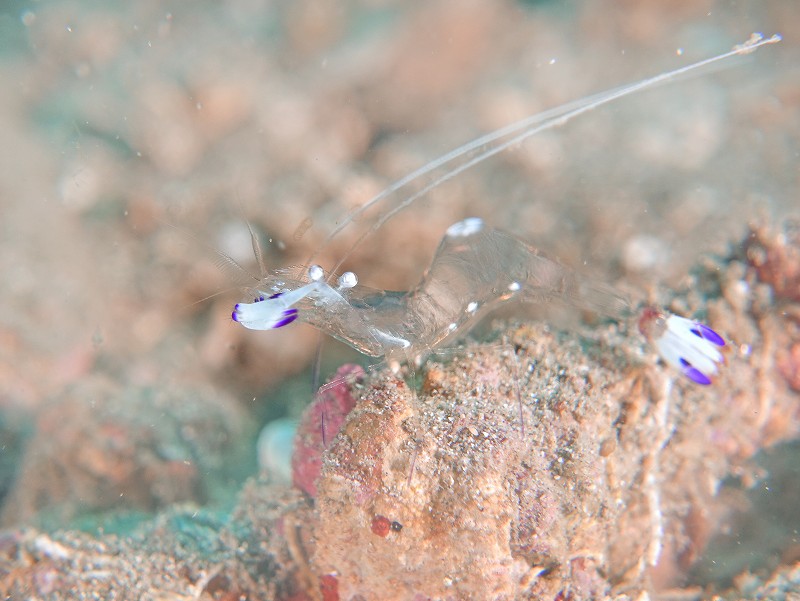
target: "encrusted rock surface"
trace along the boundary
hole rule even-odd
[[[624,326],[584,327],[577,333],[559,333],[540,323],[511,328],[503,336],[504,344],[466,348],[452,363],[429,366],[419,393],[388,374],[376,378],[344,425],[325,458],[316,499],[317,522],[309,526],[313,535],[312,568],[329,583],[335,579],[339,598],[428,599],[593,598],[634,589],[676,586],[703,549],[725,512],[717,493],[722,479],[732,475],[753,482],[751,456],[769,444],[798,436],[798,396],[774,359],[776,349],[790,348],[798,334],[795,311],[769,304],[768,283],[759,280],[760,270],[738,262],[710,260],[693,275],[697,283],[689,292],[671,299],[672,308],[702,313],[701,298],[709,298],[706,312],[711,326],[729,340],[725,369],[712,387],[698,387],[655,362],[633,332]],[[375,529],[376,520],[399,524],[396,530]]]
[[[323,453],[319,478],[304,469],[318,461],[306,446],[298,445],[301,454],[305,492],[277,488],[259,480],[246,484],[233,515],[221,518],[194,508],[167,512],[133,539],[13,530],[0,537],[0,593],[49,599],[84,597],[211,599],[273,599],[283,601],[588,599],[705,598],[794,598],[797,578],[791,552],[770,578],[743,573],[728,584],[685,585],[691,568],[733,508],[719,492],[725,477],[752,486],[760,476],[752,456],[773,444],[798,438],[800,405],[793,383],[797,373],[777,358],[800,339],[797,304],[791,294],[775,294],[772,282],[781,281],[781,261],[767,272],[747,258],[745,242],[724,259],[707,259],[693,274],[685,291],[655,300],[682,314],[700,316],[727,339],[726,364],[712,386],[699,387],[661,364],[637,333],[635,324],[587,324],[566,332],[542,322],[507,327],[487,344],[469,344],[446,363],[431,363],[410,381],[421,381],[418,391],[388,372],[338,381],[324,390],[338,413],[330,426],[342,426]],[[768,256],[793,256],[792,239],[765,230],[759,239]],[[317,429],[309,418],[303,440],[312,447]],[[319,417],[321,397],[307,415]],[[346,366],[338,374],[361,373]]]

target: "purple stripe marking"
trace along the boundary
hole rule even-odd
[[[726,344],[723,338],[713,330],[709,327],[703,324],[699,323],[696,324],[700,331],[703,338],[709,341],[718,346],[722,347]]]
[[[688,367],[683,370],[684,375],[686,376],[694,382],[701,385],[711,385],[711,379],[700,371],[693,367]]]
[[[284,312],[284,317],[273,326],[273,330],[287,325],[294,321],[298,317],[298,313],[297,309],[289,309]]]

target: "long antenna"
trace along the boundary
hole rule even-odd
[[[679,80],[689,73],[732,57],[748,54],[763,46],[780,42],[782,38],[778,33],[766,39],[761,33],[753,33],[749,40],[722,54],[642,80],[580,99],[526,118],[471,141],[430,162],[395,182],[351,213],[330,233],[306,263],[312,265],[322,250],[328,246],[335,237],[372,207],[419,178],[448,163],[486,145],[498,143],[463,163],[454,167],[405,199],[399,204],[379,217],[356,241],[340,259],[330,273],[335,274],[352,252],[362,244],[367,237],[382,227],[389,219],[438,186],[481,162],[534,135],[563,125],[581,115],[602,106],[660,84]]]

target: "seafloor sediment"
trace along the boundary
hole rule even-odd
[[[764,584],[754,575],[736,578],[729,593],[684,586],[690,569],[734,509],[720,487],[727,477],[752,486],[759,478],[753,455],[798,434],[797,348],[800,343],[800,247],[790,223],[778,234],[756,227],[724,258],[708,259],[695,269],[689,288],[664,300],[673,310],[700,315],[727,339],[726,364],[712,386],[700,387],[660,364],[631,324],[592,323],[564,332],[542,322],[508,326],[485,344],[470,343],[448,362],[427,365],[418,391],[388,372],[342,380],[335,385],[335,397],[351,396],[356,403],[322,457],[321,475],[306,492],[253,480],[243,488],[237,509],[228,517],[190,508],[168,511],[134,538],[99,537],[64,532],[49,535],[29,529],[4,533],[0,558],[0,592],[8,597],[74,598],[315,599],[634,599],[649,594],[697,599],[713,594],[750,597],[796,590],[796,573],[787,562]],[[301,444],[295,461],[296,476],[306,483],[320,456]],[[316,426],[320,409],[312,404],[300,429]]]
[[[692,291],[669,300],[671,307],[692,314],[702,313],[729,340],[725,368],[712,387],[700,387],[657,365],[627,324],[584,326],[576,333],[557,332],[541,322],[506,329],[495,346],[470,347],[449,364],[429,367],[419,393],[387,375],[372,382],[325,458],[309,535],[315,542],[310,555],[314,571],[337,582],[341,598],[443,599],[596,598],[618,591],[658,590],[679,585],[726,516],[725,497],[718,494],[723,480],[732,476],[754,484],[753,454],[769,445],[795,437],[800,426],[796,382],[798,252],[783,236],[770,238],[763,229],[751,231],[737,256],[723,262],[710,259],[694,272]],[[375,523],[384,520],[402,527],[376,532]]]
[[[5,5],[0,12],[0,120],[5,150],[0,161],[0,458],[0,595],[13,599],[345,599],[401,597],[412,555],[395,553],[417,542],[430,560],[408,579],[417,588],[477,598],[468,586],[484,553],[470,546],[486,541],[496,589],[577,599],[587,591],[642,598],[782,598],[798,591],[796,515],[796,402],[800,381],[797,233],[756,229],[723,260],[712,259],[684,281],[701,252],[721,252],[754,215],[779,220],[797,210],[800,73],[797,41],[800,11],[786,0],[621,2],[393,0],[352,4],[333,0],[95,3],[76,0],[42,0]],[[471,214],[518,235],[564,263],[648,296],[649,302],[708,320],[732,341],[727,366],[711,390],[694,389],[660,365],[630,323],[619,327],[598,321],[571,329],[554,321],[497,325],[485,348],[471,346],[401,382],[381,374],[329,389],[342,413],[327,405],[325,429],[309,417],[295,460],[294,489],[255,472],[255,430],[278,416],[296,417],[311,398],[307,369],[318,343],[317,331],[301,326],[257,334],[229,321],[244,270],[219,271],[217,248],[257,274],[246,220],[261,239],[267,268],[306,264],[311,254],[327,269],[343,258],[365,285],[399,291],[416,283],[447,226]],[[327,245],[327,235],[358,206],[394,181],[459,144],[529,115],[730,49],[756,31],[784,33],[784,41],[710,72],[632,97],[521,144],[439,186],[353,250],[369,219],[354,222]],[[347,533],[365,546],[363,567],[345,554]],[[606,555],[570,550],[582,529],[599,533],[585,543]],[[376,219],[427,183],[421,181],[376,209]],[[433,541],[443,544],[449,581],[438,579]],[[502,517],[502,529],[480,537],[492,520],[475,515],[481,507]],[[454,513],[428,516],[414,494]],[[330,495],[340,492],[363,504],[341,508]],[[603,504],[619,493],[636,513]],[[372,459],[348,455],[350,449],[372,452]],[[363,434],[386,424],[371,442]],[[760,462],[767,446],[777,460]],[[350,439],[332,437],[342,424]],[[335,441],[334,454],[315,447]]]

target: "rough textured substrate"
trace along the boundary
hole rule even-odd
[[[314,500],[297,490],[276,490],[256,481],[246,487],[233,517],[219,520],[195,509],[165,515],[139,539],[92,538],[66,533],[49,536],[32,531],[6,533],[0,541],[0,593],[54,599],[82,595],[86,598],[300,599],[531,599],[646,598],[645,593],[677,586],[728,510],[716,492],[723,477],[754,478],[750,458],[767,445],[797,437],[800,253],[791,227],[779,235],[755,228],[726,260],[709,260],[696,271],[687,292],[662,301],[684,314],[699,314],[730,341],[726,367],[712,387],[697,387],[658,364],[630,324],[585,326],[566,333],[539,323],[509,328],[491,345],[469,347],[445,365],[429,364],[418,394],[397,378],[378,373],[368,381],[344,383],[358,400],[324,458]],[[752,577],[736,579],[728,598],[768,596],[787,599],[796,588],[796,572],[786,565],[765,584]],[[702,590],[675,591],[682,598],[702,598]]]
[[[726,368],[712,387],[699,387],[654,364],[633,331],[611,327],[586,327],[577,333],[552,332],[545,324],[530,324],[505,332],[506,345],[473,348],[450,364],[428,368],[421,393],[415,395],[401,380],[383,377],[371,384],[328,453],[318,485],[312,568],[338,589],[338,598],[427,599],[595,598],[616,591],[675,586],[702,550],[724,512],[716,495],[721,480],[730,475],[749,478],[749,459],[761,448],[797,435],[798,425],[797,365],[791,364],[798,344],[797,279],[798,254],[784,235],[772,237],[762,230],[753,230],[732,260],[711,261],[697,270],[691,292],[672,301],[673,307],[692,314],[706,297],[708,322],[730,340]],[[385,530],[379,526],[386,520],[403,528]]]

